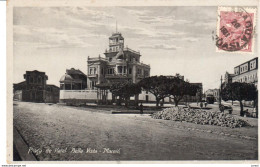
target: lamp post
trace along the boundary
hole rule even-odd
[[[221,80],[221,82],[219,96],[220,94],[219,99],[219,104],[221,104],[222,96],[222,74],[221,77],[220,82]]]

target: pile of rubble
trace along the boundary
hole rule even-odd
[[[152,118],[156,119],[160,119],[178,121],[184,121],[198,124],[207,125],[212,125],[233,128],[246,126],[249,124],[245,121],[240,119],[235,118],[230,114],[224,113],[219,111],[217,112],[200,110],[196,109],[182,108],[174,107],[172,108],[167,108],[161,111],[155,112],[157,113],[152,114]]]

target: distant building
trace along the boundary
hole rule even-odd
[[[234,75],[232,79],[232,82],[241,82],[252,83],[256,85],[257,87],[258,79],[257,75],[258,67],[258,57],[255,58],[250,60],[239,65],[234,68]]]
[[[216,101],[218,101],[220,96],[219,93],[220,93],[220,89],[209,89],[205,91],[206,98],[208,95],[213,95]]]
[[[15,84],[13,86],[14,99],[16,100],[32,102],[42,102],[55,103],[59,101],[59,87],[58,87],[54,85],[47,85],[48,76],[44,74],[46,73],[45,72],[41,72],[36,70],[32,71],[26,71],[26,75],[25,73],[24,76],[25,81]]]
[[[124,46],[124,39],[120,32],[116,32],[118,33],[113,33],[111,37],[109,37],[109,49],[104,52],[105,58],[100,57],[92,58],[88,57],[87,65],[88,73],[87,72],[88,77],[88,81],[89,89],[95,89],[95,86],[99,84],[104,84],[123,81],[123,80],[130,81],[134,83],[138,82],[142,79],[150,76],[150,66],[142,63],[140,60],[141,55],[140,52],[135,51],[129,48]]]
[[[231,73],[226,72],[224,77],[223,84],[223,89],[228,83],[232,83],[232,78],[236,75],[232,74],[229,74]]]
[[[87,89],[87,77],[82,71],[72,68],[71,69],[67,69],[65,74],[60,78],[60,89],[63,90],[82,90]]]

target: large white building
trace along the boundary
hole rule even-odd
[[[87,72],[88,80],[88,89],[95,89],[95,86],[99,84],[109,84],[115,82],[119,82],[125,80],[135,83],[139,82],[142,79],[150,76],[150,66],[141,62],[141,55],[139,51],[135,51],[129,48],[124,46],[124,39],[121,33],[117,32],[112,34],[109,38],[109,49],[104,51],[105,58],[100,57],[102,56],[92,58],[88,57],[87,65],[88,73]]]
[[[234,68],[234,75],[232,79],[232,82],[241,82],[252,83],[256,85],[257,87],[258,79],[257,75],[258,71],[258,57],[255,58],[250,60],[239,65]]]

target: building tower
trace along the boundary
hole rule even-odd
[[[119,50],[123,50],[124,46],[124,39],[122,35],[120,34],[122,33],[117,32],[115,34],[114,32],[110,38],[109,36],[109,52],[118,52]]]

